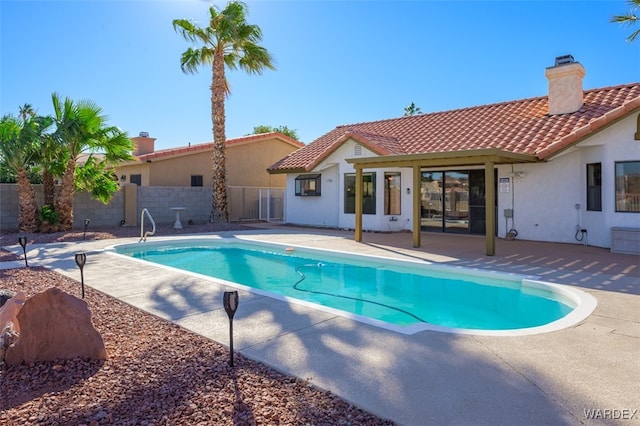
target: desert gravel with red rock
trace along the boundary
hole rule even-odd
[[[107,361],[92,361],[77,359],[0,368],[0,425],[19,425],[206,425],[390,425],[394,423],[370,414],[328,392],[314,387],[307,380],[287,376],[267,366],[236,353],[233,368],[228,366],[229,356],[227,347],[135,308],[93,289],[88,289],[85,299],[91,309],[93,323],[104,339],[107,352]],[[40,267],[0,270],[0,288],[26,292],[30,296],[54,286],[75,295],[79,286],[78,282]],[[49,234],[26,234],[30,243],[41,243],[137,236],[132,228],[118,228],[111,230]],[[240,225],[217,225],[207,224],[166,232],[175,233],[194,233],[247,228]],[[18,234],[2,234],[1,246],[16,244]],[[0,249],[0,261],[19,260],[11,253]]]

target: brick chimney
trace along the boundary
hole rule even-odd
[[[554,66],[546,68],[545,74],[548,80],[549,94],[548,93],[549,115],[572,113],[578,111],[582,106],[584,102],[584,97],[582,84],[582,80],[585,74],[585,69],[580,63],[575,61],[572,55],[556,57]]]
[[[140,132],[139,136],[131,138],[134,143],[134,149],[132,155],[137,156],[152,153],[154,152],[154,143],[157,138],[150,138],[148,132]]]

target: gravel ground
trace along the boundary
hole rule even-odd
[[[284,375],[267,366],[236,353],[233,368],[228,367],[229,356],[228,348],[169,322],[143,312],[95,290],[89,290],[85,299],[91,310],[94,325],[103,337],[107,352],[107,361],[92,361],[77,359],[0,368],[0,424],[13,425],[319,425],[389,425],[393,423],[370,414],[327,392],[311,386],[308,381]],[[1,288],[24,291],[30,296],[53,286],[72,294],[76,294],[79,283],[42,267],[0,270]],[[26,234],[30,243],[100,239],[140,235],[132,227],[89,231],[85,237],[82,232],[46,234]],[[240,225],[215,226],[210,224],[186,227],[182,230],[164,230],[163,234],[205,232],[247,228]],[[16,244],[18,234],[3,234],[0,245]],[[18,260],[13,254],[0,249],[0,261]]]

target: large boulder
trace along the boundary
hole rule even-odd
[[[10,366],[22,363],[30,364],[36,362],[78,358],[100,360],[106,359],[106,351],[102,337],[94,327],[91,320],[91,313],[86,302],[64,292],[57,288],[50,288],[27,299],[17,315],[20,331],[17,341],[6,350],[5,363]]]

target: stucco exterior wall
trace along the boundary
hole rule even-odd
[[[136,164],[132,165],[124,166],[120,168],[116,169],[116,174],[121,184],[127,183],[131,183],[131,175],[141,175],[141,186],[150,186],[150,177],[149,166],[147,162],[142,164]],[[122,178],[124,175],[124,181]]]
[[[581,244],[585,242],[576,240],[576,228],[586,229],[588,245],[611,248],[611,227],[640,227],[640,213],[615,212],[615,161],[640,161],[640,141],[633,140],[636,130],[637,114],[616,123],[544,163],[505,165],[497,165],[499,183],[501,178],[508,179],[507,189],[502,185],[498,184],[497,199],[497,222],[498,236],[504,238],[512,227],[518,231],[517,239]],[[356,142],[348,140],[310,173],[322,173],[322,197],[298,197],[294,195],[295,177],[303,173],[290,174],[287,178],[287,203],[286,222],[295,224],[353,229],[355,225],[355,214],[344,214],[344,173],[355,173],[353,166],[344,159],[357,157],[354,151]],[[364,172],[376,172],[376,215],[363,214],[363,230],[394,232],[412,229],[412,169],[371,169]],[[384,171],[399,171],[401,175],[401,214],[396,216],[396,221],[384,215]],[[586,167],[590,163],[602,163],[602,211],[587,211]],[[505,220],[504,209],[513,209],[513,219]],[[362,158],[376,155],[362,146]]]
[[[285,218],[285,222],[292,224],[335,228],[339,226],[338,215],[338,203],[339,193],[337,189],[338,171],[337,165],[325,168],[321,172],[321,196],[295,196],[295,178],[300,175],[309,174],[307,173],[298,173],[285,175],[287,176],[285,202],[286,209]]]
[[[513,228],[517,231],[519,239],[545,241],[574,242],[576,212],[574,205],[580,202],[579,188],[580,183],[579,160],[574,156],[562,156],[547,164],[525,165],[513,165],[514,176],[510,166],[499,166],[498,179],[506,178],[510,180],[509,192],[503,192],[499,187],[497,195],[498,199],[497,219],[498,223],[498,237],[504,237],[509,229]],[[504,209],[513,209],[513,220],[506,221],[504,215]]]
[[[602,143],[613,141],[613,143],[608,143],[603,147],[601,156],[594,156],[595,151],[590,150],[584,160],[584,164],[600,161],[602,162],[602,212],[586,212],[583,218],[586,227],[595,227],[604,225],[607,232],[606,238],[610,238],[608,230],[612,227],[640,227],[640,213],[615,212],[615,162],[626,161],[640,161],[640,141],[634,139],[634,134],[637,130],[637,115],[624,119],[618,126],[611,127],[598,134],[589,142],[595,145]],[[583,187],[583,205],[586,205],[586,191]],[[581,172],[586,175],[586,165]],[[591,233],[589,239],[591,243]]]
[[[149,186],[191,186],[191,175],[203,175],[203,186],[207,187],[211,187],[211,170],[212,152],[200,152],[191,155],[158,160],[152,160],[149,169],[150,177],[149,182]]]
[[[511,166],[499,166],[498,178],[510,178],[510,193],[498,192],[498,236],[503,238],[511,226],[511,220],[506,227],[503,213],[505,209],[513,207],[515,223],[513,227],[517,230],[519,239],[584,244],[575,238],[577,225],[587,230],[588,244],[601,247],[611,247],[611,227],[640,227],[640,213],[615,212],[615,162],[619,161],[640,160],[640,142],[633,139],[636,121],[635,117],[629,117],[613,126],[607,128],[585,141],[573,147],[546,163],[539,164],[513,165],[513,171],[525,173],[523,177],[511,176]],[[600,162],[602,167],[602,211],[586,211],[586,164]]]
[[[299,173],[287,175],[287,209],[285,221],[289,223],[303,225],[351,229],[355,228],[355,214],[344,214],[344,175],[348,173],[355,173],[353,166],[344,160],[358,156],[355,152],[356,142],[349,140],[343,144],[324,161],[309,173],[321,173],[322,196],[318,197],[295,196],[295,177],[308,173]],[[371,169],[364,172],[376,172],[376,215],[363,214],[363,229],[394,232],[411,229],[411,194],[406,194],[406,188],[411,188],[412,171],[408,169]],[[401,171],[401,214],[392,216],[397,220],[391,220],[391,216],[384,215],[384,171]],[[375,154],[362,146],[360,156],[365,157],[375,156]]]
[[[227,145],[226,154],[227,186],[243,186],[284,188],[286,181],[286,175],[270,175],[266,169],[298,148],[277,138],[271,138]],[[141,174],[142,186],[174,186],[187,187],[191,186],[191,175],[198,175],[203,176],[203,187],[211,187],[212,166],[212,150],[208,150],[152,159],[148,162],[135,164],[121,165],[115,169],[119,180],[123,174],[126,182],[130,182],[131,174]]]
[[[286,184],[286,176],[281,174],[270,175],[265,169],[285,157],[296,149],[288,144],[276,139],[269,139],[250,143],[236,144],[232,144],[228,146],[226,151],[227,161],[228,185],[235,186],[244,186],[284,188]]]

